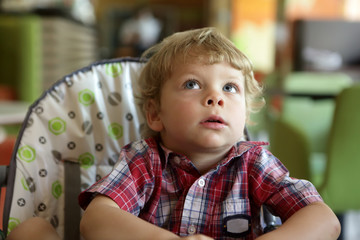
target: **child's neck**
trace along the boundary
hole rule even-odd
[[[202,175],[213,169],[217,166],[219,162],[223,160],[228,153],[229,149],[225,151],[215,152],[199,152],[195,153],[187,154],[187,156],[195,166],[197,169],[201,174]]]

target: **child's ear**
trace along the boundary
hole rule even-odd
[[[159,132],[163,129],[163,125],[161,120],[159,112],[159,108],[153,99],[148,102],[147,112],[146,113],[146,118],[148,126],[154,131]]]

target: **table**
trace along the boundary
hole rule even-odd
[[[0,126],[4,125],[15,124],[21,124],[24,119],[30,105],[28,102],[12,101],[0,101]]]
[[[292,72],[285,78],[284,85],[284,92],[286,95],[302,97],[310,97],[314,99],[334,98],[344,89],[353,85],[353,80],[347,75],[343,73],[331,73],[309,72]]]

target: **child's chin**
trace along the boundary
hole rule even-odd
[[[221,139],[207,139],[209,140],[204,140],[202,143],[203,146],[207,148],[214,149],[225,148],[230,147],[235,143],[232,143],[225,141]]]

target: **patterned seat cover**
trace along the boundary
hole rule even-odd
[[[129,142],[140,138],[140,127],[143,122],[143,117],[136,103],[133,93],[137,87],[137,79],[144,63],[135,58],[122,58],[98,62],[66,76],[57,82],[34,103],[30,107],[17,140],[9,172],[7,197],[5,205],[4,220],[8,233],[21,222],[33,216],[41,216],[50,221],[60,235],[65,238],[65,212],[70,210],[70,218],[76,215],[78,210],[69,209],[66,205],[66,194],[74,188],[76,184],[66,182],[67,165],[77,166],[78,171],[69,171],[69,175],[74,179],[78,178],[82,189],[75,189],[76,194],[110,172],[117,158],[121,147]],[[72,196],[70,201],[73,206],[77,206],[77,196]]]

